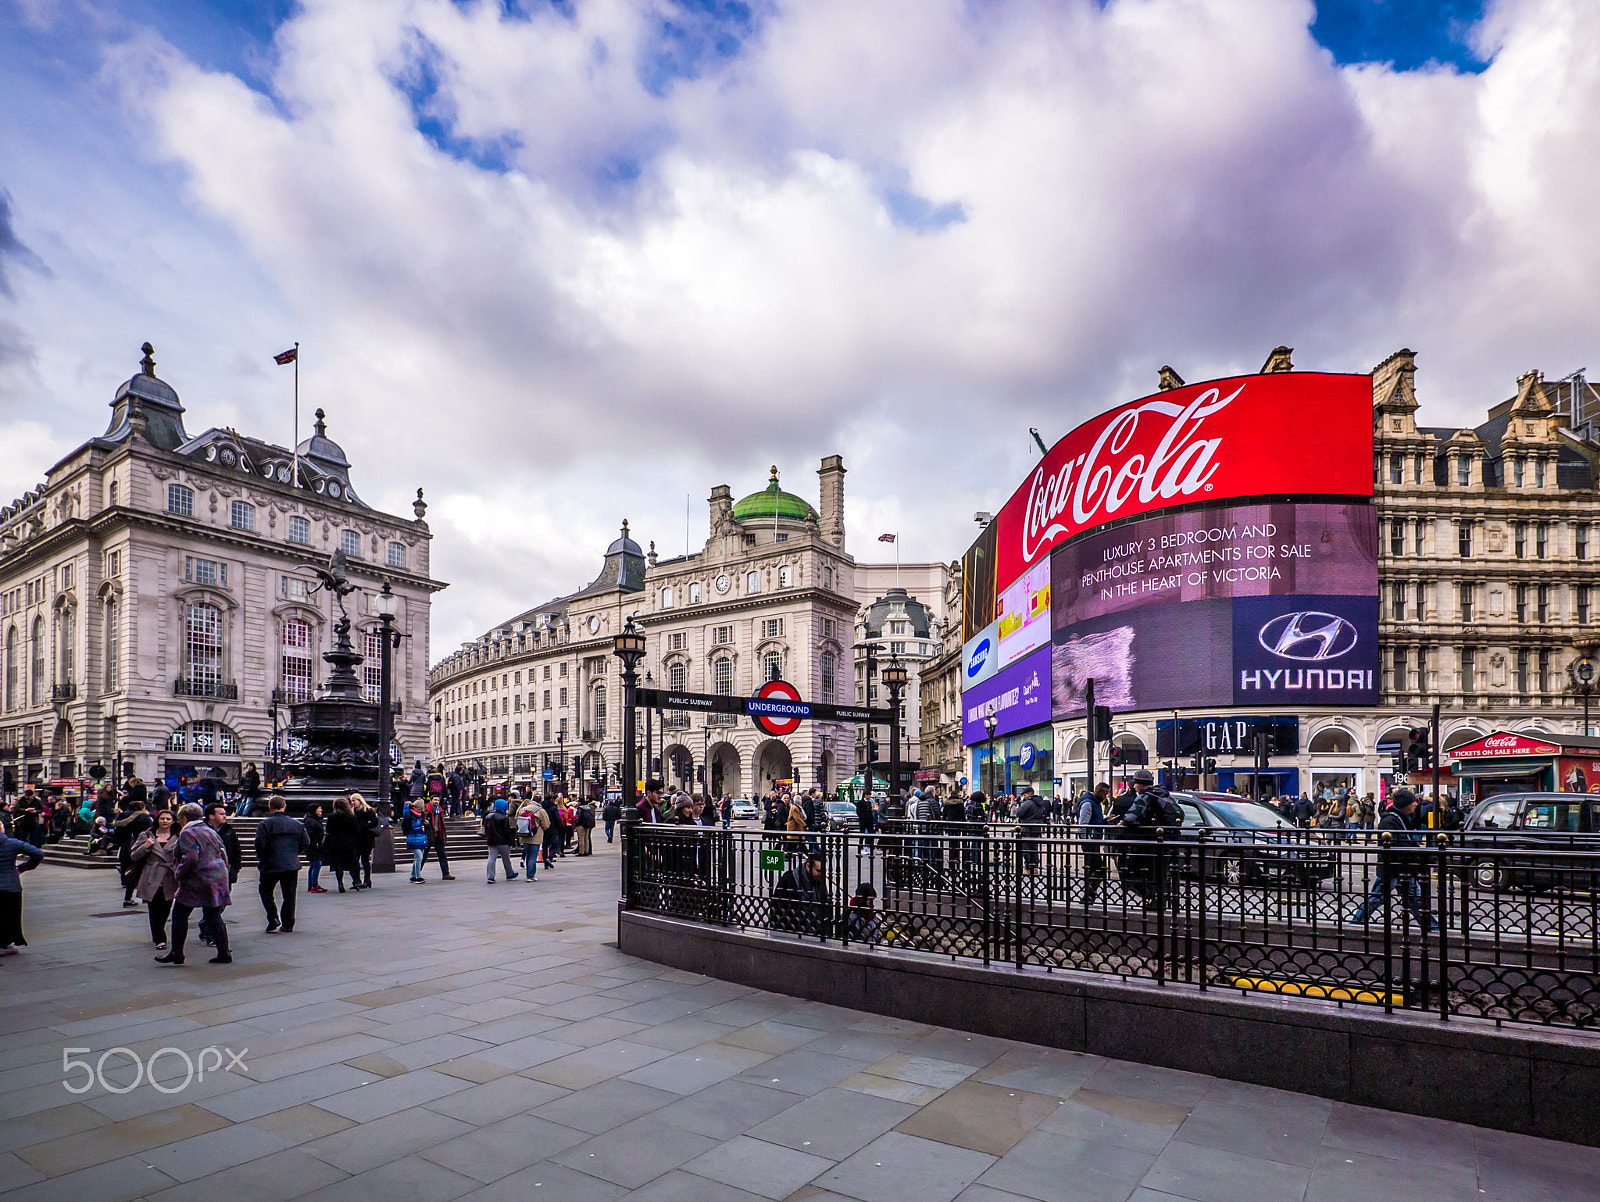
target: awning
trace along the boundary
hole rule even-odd
[[[1511,779],[1529,776],[1552,768],[1556,762],[1552,759],[1525,759],[1494,761],[1483,761],[1457,764],[1454,769],[1456,778],[1501,777]],[[1441,782],[1446,776],[1441,772]]]

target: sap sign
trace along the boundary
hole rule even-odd
[[[965,644],[963,650],[963,690],[970,689],[993,676],[1000,668],[999,643],[999,621],[997,620],[981,631]]]

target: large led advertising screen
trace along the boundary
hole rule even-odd
[[[1058,718],[1082,711],[1085,680],[1095,679],[1097,703],[1134,710],[1268,704],[1375,704],[1378,686],[1376,513],[1368,502],[1227,506],[1159,515],[1061,545],[1053,552],[1053,709]]]
[[[1235,377],[1161,392],[1106,411],[1071,431],[1055,444],[995,516],[994,584],[1001,593],[1063,541],[1108,522],[1187,504],[1269,496],[1372,496],[1371,376],[1291,372]]]

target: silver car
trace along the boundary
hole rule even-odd
[[[736,798],[731,800],[731,818],[737,820],[754,820],[760,817],[759,808],[748,798]]]

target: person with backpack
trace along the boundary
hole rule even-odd
[[[577,856],[589,856],[593,855],[592,844],[592,833],[595,823],[594,805],[592,801],[585,800],[578,807],[576,813],[576,828]]]
[[[1084,904],[1089,907],[1094,905],[1108,876],[1103,846],[1098,840],[1105,834],[1106,806],[1110,796],[1110,786],[1103,781],[1092,790],[1085,790],[1080,799],[1076,816],[1076,835],[1086,841],[1081,844],[1085,881]]]
[[[402,829],[407,850],[413,855],[409,883],[425,883],[422,873],[422,868],[431,839],[428,814],[421,798],[415,798],[410,800],[402,816]],[[491,873],[493,862],[491,858],[490,865]]]
[[[1028,876],[1037,876],[1039,857],[1039,842],[1049,818],[1048,805],[1030,786],[1023,785],[1021,799],[1017,807],[1018,833],[1018,853],[1021,869]]]
[[[550,823],[549,815],[542,801],[530,798],[522,802],[516,813],[516,832],[522,846],[525,879],[531,883],[535,880],[540,855]]]
[[[428,847],[437,858],[441,872],[441,880],[455,880],[449,871],[445,804],[441,796],[429,796],[424,804],[429,840]],[[424,855],[424,866],[427,861]]]
[[[609,844],[613,841],[615,827],[621,818],[621,805],[619,800],[608,800],[602,811],[606,839]]]
[[[509,819],[507,798],[502,795],[496,797],[484,817],[483,828],[488,851],[486,883],[495,883],[495,866],[497,857],[503,862],[507,881],[519,879],[512,865],[511,848],[516,844]]]
[[[1121,832],[1124,838],[1141,841],[1155,841],[1158,831],[1172,831],[1183,823],[1182,812],[1165,787],[1157,785],[1151,771],[1142,767],[1132,775],[1133,798],[1121,821]],[[1155,879],[1156,863],[1154,855],[1147,853],[1125,853],[1123,860],[1123,879],[1147,907],[1160,896]]]

